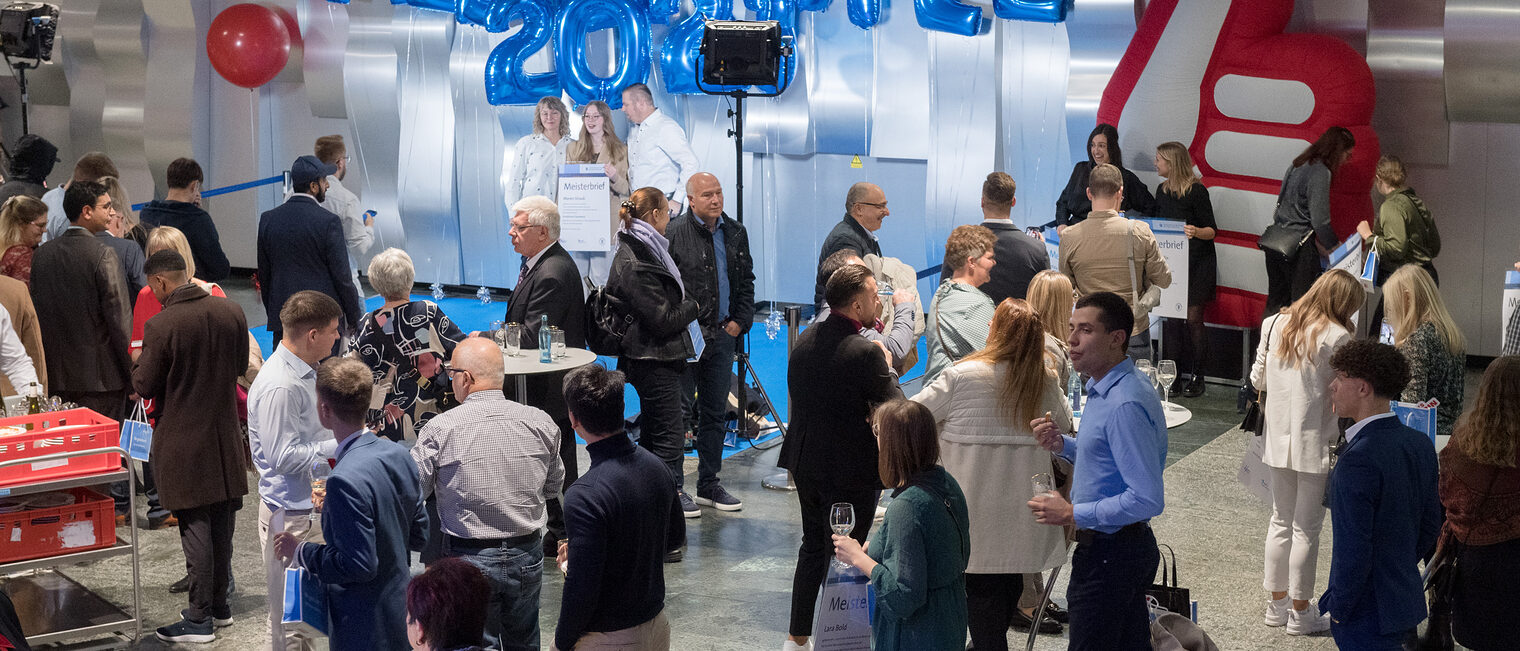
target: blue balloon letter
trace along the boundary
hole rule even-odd
[[[558,96],[561,92],[558,72],[527,74],[523,69],[526,58],[549,44],[550,36],[551,15],[544,0],[497,0],[484,19],[488,30],[500,32],[514,19],[522,20],[522,28],[496,46],[488,57],[485,72],[485,82],[488,101],[493,105],[511,105],[533,104],[545,96]]]
[[[661,74],[665,91],[672,94],[703,94],[696,81],[701,69],[700,44],[705,34],[705,20],[733,20],[733,0],[694,0],[694,12],[668,32],[662,43],[659,55]],[[710,90],[728,90],[734,87],[722,87],[706,86]]]
[[[645,12],[635,9],[628,0],[571,0],[562,7],[556,19],[556,69],[564,75],[563,83],[566,91],[577,106],[593,100],[602,100],[614,108],[621,107],[621,90],[629,85],[647,81],[651,56],[649,20]],[[595,25],[606,24],[609,19],[618,31],[617,64],[610,78],[597,77],[589,68],[586,50],[586,35]]]
[[[1054,23],[1063,22],[1073,5],[1074,0],[994,0],[993,7],[995,15],[1000,18],[1014,20]]]
[[[861,29],[869,29],[880,23],[882,14],[881,0],[847,0],[847,15],[850,22]]]
[[[914,0],[916,19],[922,28],[968,36],[976,35],[986,30],[990,25],[982,20],[980,7],[969,6],[954,0]]]

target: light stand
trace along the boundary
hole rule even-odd
[[[13,2],[0,9],[0,50],[9,66],[14,69],[20,92],[23,136],[29,132],[29,99],[26,70],[37,68],[42,61],[50,60],[55,39],[59,10],[56,5],[32,2]]]
[[[736,207],[735,220],[744,225],[743,162],[743,115],[745,97],[778,97],[790,83],[789,77],[783,85],[780,76],[782,56],[789,61],[793,51],[781,35],[778,22],[707,21],[700,50],[705,62],[695,73],[696,86],[706,94],[732,97],[736,103],[727,113],[734,125],[727,133],[734,138],[736,167],[735,186]],[[751,378],[765,405],[775,419],[783,441],[786,435],[786,427],[764,387],[750,360],[746,335],[736,341],[734,357],[740,381],[737,388],[738,419],[733,430],[742,435],[747,426],[747,385],[744,381],[746,374]],[[782,472],[779,477],[768,477],[761,482],[764,487],[782,490],[795,490],[786,474]],[[755,85],[771,85],[777,88],[775,93],[753,94],[746,89]],[[709,84],[741,86],[733,90],[710,90],[702,85],[705,77]]]
[[[14,69],[19,88],[21,101],[21,122],[23,135],[29,134],[29,99],[28,86],[26,78],[26,70],[35,69],[40,65],[34,61],[30,66],[24,61],[13,61],[7,54],[4,60]]]

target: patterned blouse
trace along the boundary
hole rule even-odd
[[[30,286],[30,277],[34,248],[19,244],[8,248],[0,258],[0,274],[20,280]]]
[[[366,315],[361,323],[356,348],[359,359],[371,368],[378,395],[384,394],[384,405],[370,412],[369,421],[378,435],[394,440],[415,439],[417,433],[433,415],[457,403],[449,383],[441,371],[441,363],[450,357],[454,348],[466,336],[432,301],[414,301],[392,308],[380,308]],[[401,418],[386,418],[384,406],[392,406],[401,412]]]
[[[508,208],[522,198],[533,196],[544,196],[556,201],[559,167],[564,161],[567,148],[573,139],[568,136],[561,137],[557,144],[551,144],[543,134],[531,134],[520,139],[514,147],[510,164],[504,167],[508,170],[504,176],[504,199]]]
[[[1404,355],[1409,364],[1411,379],[1399,399],[1406,402],[1420,402],[1435,397],[1440,403],[1437,409],[1437,435],[1450,435],[1455,421],[1462,411],[1465,376],[1465,356],[1451,352],[1433,324],[1427,321],[1421,324],[1398,348]]]

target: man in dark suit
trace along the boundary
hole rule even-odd
[[[300,157],[293,163],[290,172],[295,193],[283,204],[261,215],[258,228],[257,245],[258,278],[266,314],[276,315],[290,296],[302,290],[314,290],[334,298],[342,308],[346,324],[339,327],[346,334],[358,327],[363,310],[349,271],[349,260],[340,218],[319,205],[324,199],[328,185],[327,176],[337,169],[309,155]],[[270,318],[268,326],[277,345],[283,334],[278,319]]]
[[[828,318],[804,331],[788,358],[788,381],[792,420],[780,454],[779,466],[790,470],[796,485],[804,532],[794,576],[789,633],[791,643],[805,647],[812,632],[814,606],[832,549],[829,513],[832,502],[851,502],[856,515],[852,538],[865,542],[881,488],[877,465],[877,445],[868,420],[876,405],[902,395],[887,349],[858,335],[863,321],[873,320],[880,310],[876,281],[867,267],[847,264],[829,277],[824,296],[832,312]]]
[[[409,575],[410,550],[420,550],[426,539],[428,519],[422,505],[417,469],[405,448],[391,441],[380,439],[363,426],[374,382],[369,368],[353,358],[333,358],[322,364],[317,373],[316,388],[320,423],[334,433],[337,461],[327,481],[321,524],[326,543],[304,542],[284,531],[273,539],[279,558],[293,558],[325,586],[328,595],[330,648],[336,651],[367,651],[408,648],[405,596]]]
[[[509,233],[514,249],[521,257],[519,279],[508,301],[505,322],[522,324],[522,349],[537,349],[542,316],[547,314],[549,325],[563,330],[567,348],[585,348],[584,321],[585,297],[577,264],[559,242],[559,215],[556,203],[544,196],[529,196],[512,205]],[[560,430],[560,454],[564,469],[563,491],[578,478],[575,438],[562,393],[563,372],[527,375],[527,403],[548,413]],[[544,554],[552,556],[564,534],[562,501],[557,497],[547,502],[548,522],[543,544]]]
[[[997,238],[994,248],[994,257],[998,263],[991,270],[991,279],[979,288],[991,298],[995,306],[1007,298],[1025,299],[1031,279],[1041,271],[1049,269],[1049,258],[1042,243],[1031,237],[1011,221],[1011,209],[1016,203],[1015,193],[1016,183],[1012,177],[1002,172],[993,172],[988,175],[983,185],[981,204],[984,220],[981,225],[993,231]]]
[[[242,308],[226,298],[215,297],[190,281],[185,260],[173,249],[156,252],[144,266],[150,288],[165,308],[145,324],[143,349],[132,372],[135,393],[153,401],[155,424],[151,453],[156,479],[160,503],[178,519],[181,543],[189,571],[189,606],[179,622],[158,629],[157,636],[166,642],[211,642],[216,624],[231,624],[231,610],[227,600],[235,516],[248,490],[244,458],[247,452],[238,419],[236,382],[248,366],[248,333]]]
[[[670,252],[680,271],[686,294],[698,304],[698,321],[706,346],[699,361],[689,364],[683,377],[682,396],[689,417],[694,394],[697,414],[695,446],[700,457],[695,499],[685,514],[688,518],[700,516],[698,505],[729,511],[741,510],[743,504],[720,484],[726,410],[735,370],[734,355],[739,338],[754,325],[754,272],[745,226],[725,215],[722,187],[714,175],[703,172],[693,175],[687,185],[688,211],[668,224],[666,231]]]
[[[851,186],[846,197],[846,215],[831,231],[825,239],[818,257],[818,267],[822,266],[825,260],[836,251],[846,248],[856,249],[862,257],[868,254],[882,255],[879,243],[873,233],[881,228],[885,217],[889,215],[884,191],[877,185],[866,182],[859,182]],[[823,303],[827,278],[818,277],[815,282],[814,306]]]
[[[1328,615],[1330,629],[1340,649],[1400,650],[1427,614],[1419,563],[1431,557],[1444,518],[1437,491],[1437,458],[1429,437],[1400,423],[1390,411],[1390,401],[1398,397],[1411,376],[1405,359],[1394,347],[1368,340],[1355,340],[1343,345],[1332,354],[1330,365],[1336,374],[1330,385],[1331,403],[1339,416],[1357,421],[1345,431],[1346,443],[1329,478],[1328,499],[1332,513],[1333,545],[1329,583],[1319,602],[1319,611]]]

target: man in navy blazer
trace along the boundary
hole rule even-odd
[[[1410,376],[1407,362],[1393,346],[1360,339],[1340,346],[1329,360],[1336,375],[1330,386],[1330,398],[1337,414],[1357,422],[1345,431],[1347,441],[1330,476],[1328,495],[1332,515],[1333,545],[1329,585],[1319,601],[1320,611],[1331,616],[1331,632],[1339,648],[1361,650],[1401,650],[1427,612],[1418,562],[1431,557],[1443,518],[1437,491],[1437,457],[1429,437],[1400,423],[1390,410],[1390,401],[1400,395]]]
[[[378,438],[363,426],[374,380],[367,366],[352,358],[334,358],[321,365],[317,375],[318,414],[322,425],[333,431],[338,442],[337,462],[326,482],[326,496],[322,503],[322,532],[328,544],[303,542],[283,531],[274,540],[280,558],[292,558],[326,586],[329,604],[331,650],[369,651],[407,648],[405,592],[409,577],[410,550],[420,550],[426,541],[428,520],[422,504],[416,467],[407,451],[396,443]]]
[[[346,323],[341,329],[348,334],[358,326],[362,311],[360,300],[349,271],[349,258],[340,217],[319,205],[325,198],[328,186],[327,175],[335,173],[336,167],[309,155],[295,159],[290,171],[294,194],[283,204],[261,214],[257,237],[257,270],[262,299],[266,314],[277,315],[287,299],[299,291],[314,290],[334,298],[342,308]],[[268,326],[277,345],[283,334],[278,319],[270,318]]]

